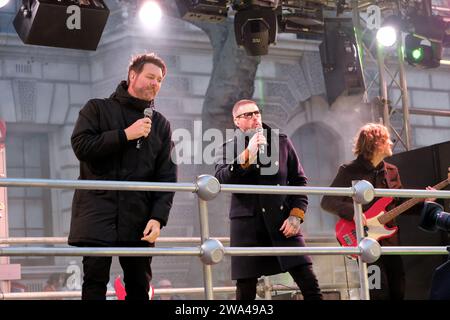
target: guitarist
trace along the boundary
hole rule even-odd
[[[350,187],[352,184],[352,180],[367,180],[376,188],[385,188],[396,189],[403,188],[397,167],[384,161],[383,159],[392,155],[392,142],[387,128],[381,124],[369,123],[360,128],[356,136],[353,151],[357,158],[348,164],[343,164],[339,169],[337,174],[330,187]],[[380,267],[381,275],[381,289],[371,289],[370,296],[372,300],[400,300],[404,299],[405,283],[404,266],[400,255],[383,255],[374,263]],[[337,215],[341,218],[351,221],[354,215],[353,198],[342,196],[324,196],[321,202],[321,207],[325,210]],[[380,241],[380,245],[385,246],[399,246],[399,241],[398,232],[394,236]],[[366,211],[375,201],[374,199],[371,203],[363,206],[363,211]],[[395,219],[386,225],[390,227],[395,225]],[[388,209],[392,209],[398,202],[394,201]]]

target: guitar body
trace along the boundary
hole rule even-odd
[[[379,240],[392,237],[397,232],[398,228],[394,227],[390,228],[382,224],[377,219],[386,212],[386,208],[394,199],[390,197],[386,197],[378,200],[364,213],[367,221],[367,236],[378,241]],[[357,246],[356,229],[354,221],[349,221],[341,218],[337,223],[335,229],[338,242],[344,247]]]

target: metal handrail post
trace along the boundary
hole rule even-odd
[[[359,273],[360,283],[360,300],[370,300],[369,290],[368,275],[367,263],[364,262],[361,255],[359,255],[358,258]],[[355,196],[353,197],[354,209],[354,217],[356,232],[357,243],[359,244],[364,237],[364,229],[362,217],[363,213],[362,205]],[[352,185],[354,188],[358,181],[352,181]]]
[[[207,205],[207,201],[204,200],[199,197],[198,200],[199,212],[200,222],[201,242],[203,243],[209,239],[208,211]],[[203,263],[204,284],[205,290],[205,296],[206,300],[213,300],[214,298],[213,294],[212,273],[211,265]]]
[[[199,175],[195,182],[198,199],[199,212],[200,226],[202,255],[201,259],[203,263],[204,284],[205,290],[205,298],[208,300],[213,300],[214,298],[213,292],[212,273],[211,265],[221,260],[223,256],[223,251],[221,243],[217,241],[213,241],[209,239],[209,233],[208,212],[207,201],[214,199],[220,191],[220,183],[216,178],[210,175]]]

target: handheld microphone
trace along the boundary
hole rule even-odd
[[[150,107],[145,109],[144,108],[143,115],[144,113],[144,117],[146,117],[150,119],[152,119],[153,111],[154,110]],[[137,140],[136,148],[139,149],[140,149],[142,144],[143,138],[144,137],[142,137]]]
[[[260,154],[265,154],[265,146],[264,144],[260,144],[259,146],[258,144],[258,150]],[[257,129],[256,127],[256,131],[257,133],[261,133],[263,132],[263,128],[262,127],[258,127]]]

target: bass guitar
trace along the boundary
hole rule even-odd
[[[367,222],[365,229],[365,236],[377,240],[389,238],[393,236],[397,231],[399,227],[387,227],[385,224],[420,202],[424,201],[426,199],[418,198],[414,198],[405,202],[393,209],[386,212],[386,207],[393,201],[393,197],[383,197],[375,202],[364,214]],[[337,223],[335,227],[336,236],[339,243],[343,246],[356,246],[357,242],[355,222],[342,219],[340,219]],[[439,190],[449,185],[450,177],[450,172],[448,178],[433,186],[434,189]]]

